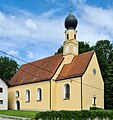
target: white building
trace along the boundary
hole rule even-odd
[[[8,108],[8,85],[5,81],[0,78],[0,110],[7,110]]]

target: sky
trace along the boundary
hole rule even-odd
[[[91,45],[93,45],[99,40],[105,39],[109,40],[113,43],[113,0],[0,0],[0,51],[3,51],[9,54],[26,61],[29,62],[53,55],[57,50],[63,43],[65,39],[65,30],[64,23],[65,19],[68,15],[71,7],[74,14],[78,21],[78,25],[76,29],[77,31],[77,40],[87,42]],[[24,62],[15,59],[18,63],[19,64],[24,64]],[[0,56],[7,56],[4,54],[0,53]]]

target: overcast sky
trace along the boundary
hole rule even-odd
[[[76,17],[77,18],[79,23],[77,27],[77,37],[78,41],[82,41],[89,42],[90,45],[94,45],[97,41],[103,39],[107,39],[111,41],[113,41],[113,0],[0,0],[0,50],[29,62],[31,61],[40,59],[49,56],[54,55],[54,54],[61,45],[63,45],[63,41],[65,40],[65,36],[64,31],[65,33],[64,23],[65,17],[69,15],[70,6],[72,7],[73,13]],[[24,64],[23,62],[17,61],[20,64]],[[5,55],[0,53],[0,55],[6,56]]]

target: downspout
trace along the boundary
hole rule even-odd
[[[51,109],[51,79],[50,81],[50,111]]]
[[[83,110],[83,101],[82,90],[82,75],[81,77],[81,110]]]

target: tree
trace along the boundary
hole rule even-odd
[[[7,57],[2,57],[1,55],[0,60],[0,77],[5,80],[8,81],[11,79],[16,72],[19,66],[16,61],[11,59]]]
[[[101,69],[102,75],[105,81],[107,79],[107,75],[110,63],[112,60],[113,50],[113,46],[110,42],[109,40],[102,40],[98,41],[94,47],[94,48],[96,52],[98,61]]]
[[[113,62],[112,60],[110,67],[109,67],[107,75],[108,79],[106,80],[105,81],[105,86],[106,84],[105,89],[105,100],[106,104],[105,105],[106,109],[113,109]]]
[[[104,93],[105,103],[105,109],[110,109],[112,108],[113,110],[113,101],[112,103],[113,99],[113,78],[109,76],[112,76],[113,74],[113,70],[112,72],[113,66],[113,62],[112,64],[113,60],[113,46],[109,40],[101,40],[99,41],[98,41],[94,47],[95,51],[96,51],[97,57],[101,71],[103,77],[104,83],[104,91],[105,95]]]
[[[79,41],[79,54],[90,51],[94,49],[92,45],[92,48],[89,44],[89,43],[81,41],[80,43]]]
[[[55,54],[62,53],[63,51],[63,46],[60,46],[60,47]]]

